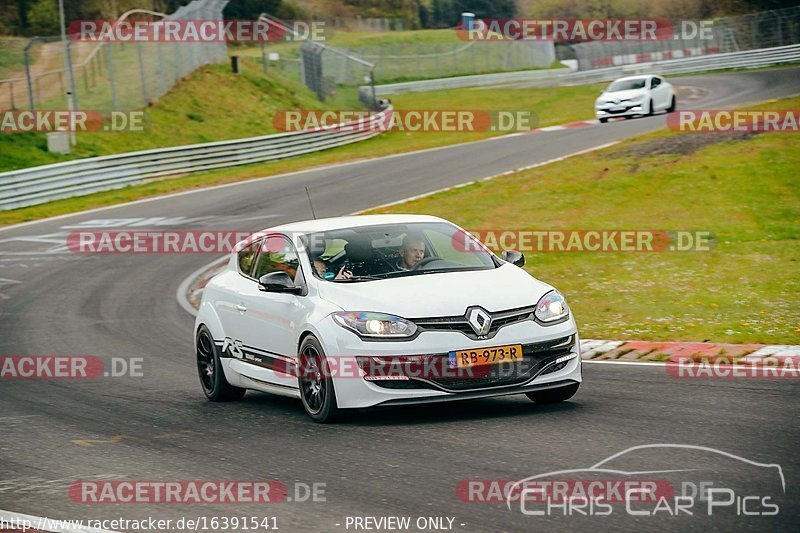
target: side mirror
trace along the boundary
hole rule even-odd
[[[289,274],[283,271],[276,271],[263,276],[258,280],[259,290],[266,292],[281,293],[300,294],[302,291],[302,287],[296,286]]]
[[[525,266],[525,259],[524,254],[520,252],[515,250],[502,251],[502,259],[507,262],[509,262],[519,267]]]

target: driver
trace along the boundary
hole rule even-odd
[[[398,270],[407,271],[413,269],[423,258],[425,254],[425,244],[423,239],[418,235],[407,234],[403,240],[399,252],[400,259],[396,265]]]

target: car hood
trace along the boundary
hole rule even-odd
[[[407,318],[413,318],[463,315],[468,307],[478,305],[491,312],[535,305],[541,297],[553,288],[549,285],[535,279],[522,269],[510,264],[506,264],[496,269],[475,271],[426,274],[354,283],[319,282],[320,296],[347,311],[366,311],[387,313]]]
[[[616,99],[623,100],[628,99],[642,95],[648,91],[645,89],[630,89],[632,90],[627,90],[612,92],[605,92],[601,94],[601,98],[605,100],[612,100]]]

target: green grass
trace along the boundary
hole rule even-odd
[[[288,109],[321,109],[332,104],[323,104],[303,86],[275,75],[264,76],[255,69],[245,70],[241,76],[232,76],[226,64],[201,68],[183,81],[172,91],[147,110],[146,132],[97,132],[77,134],[78,142],[69,156],[48,153],[45,133],[0,135],[0,171],[58,162],[71,159],[185,144],[200,143],[275,133],[272,120],[276,111]],[[339,107],[352,108],[357,102],[345,101],[338,103]]]
[[[468,88],[437,91],[403,93],[389,96],[396,109],[471,109],[531,111],[538,116],[540,127],[578,120],[593,118],[593,104],[602,85],[596,86],[579,86],[544,88]]]
[[[92,155],[254,135],[253,126],[266,133],[272,130],[272,112],[277,108],[320,108],[320,102],[303,98],[303,89],[283,82],[267,96],[261,92],[260,84],[278,83],[259,76],[251,82],[246,74],[240,79],[228,77],[215,66],[195,74],[151,109],[151,124],[147,133],[93,133],[79,136],[77,153]],[[119,190],[72,198],[0,213],[0,225],[6,225],[198,187],[227,183],[347,161],[358,160],[482,139],[502,134],[497,132],[451,133],[427,133],[389,132],[366,141],[282,161],[259,164],[162,180]],[[540,117],[540,127],[570,120],[591,117],[591,103],[598,90],[592,87],[569,87],[565,88],[503,89],[494,90],[464,89],[425,93],[410,93],[394,96],[393,103],[397,109],[418,109],[439,107],[443,109],[468,109],[531,110]],[[51,163],[64,158],[46,152],[44,135],[15,134],[0,136],[0,167]],[[353,109],[355,103],[344,101],[339,107]],[[202,122],[192,117],[196,114],[203,117]],[[291,96],[280,94],[296,90]],[[292,96],[300,100],[289,101]]]
[[[12,37],[0,37],[0,79],[7,77],[10,74],[15,76],[24,73],[24,48],[28,43],[28,39]]]
[[[708,252],[616,253],[562,252],[528,254],[526,269],[533,275],[558,287],[566,296],[576,316],[582,336],[587,338],[713,341],[718,342],[800,344],[800,250],[798,246],[800,207],[797,171],[800,166],[800,137],[790,133],[761,134],[745,140],[716,142],[689,154],[647,155],[647,143],[677,142],[678,133],[659,132],[630,143],[505,177],[444,192],[374,212],[434,214],[445,217],[468,229],[618,229],[707,230],[716,234],[716,245]],[[800,97],[764,105],[778,110],[798,108]]]

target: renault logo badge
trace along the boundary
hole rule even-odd
[[[477,336],[486,336],[490,330],[492,322],[492,318],[486,311],[481,308],[473,308],[468,310],[467,315],[467,320]]]

